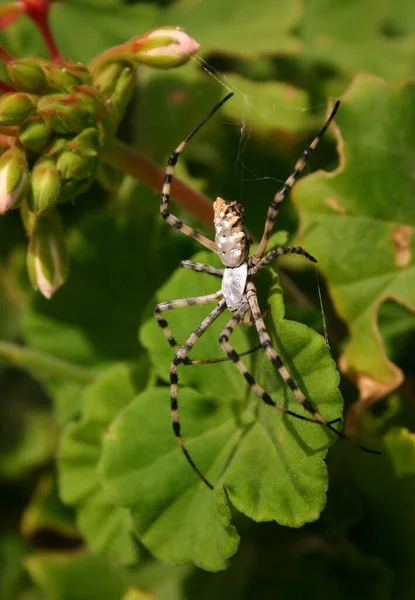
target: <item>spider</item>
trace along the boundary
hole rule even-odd
[[[157,304],[154,310],[155,317],[174,353],[170,368],[171,408],[171,418],[174,433],[187,460],[200,479],[212,490],[212,485],[198,468],[187,450],[182,437],[178,409],[178,365],[203,364],[225,360],[231,360],[254,391],[264,403],[290,416],[325,426],[337,436],[350,442],[366,452],[377,454],[381,453],[362,446],[351,440],[332,425],[340,419],[328,421],[321,415],[296,384],[279,356],[273,347],[259,307],[256,288],[253,279],[262,269],[277,257],[286,254],[298,254],[315,263],[316,259],[301,247],[287,246],[266,250],[280,205],[289,193],[305,166],[312,152],[330,125],[340,105],[338,100],[320,132],[304,151],[281,189],[277,192],[268,209],[263,235],[255,252],[249,257],[250,241],[243,227],[243,206],[237,201],[227,201],[219,197],[213,203],[215,234],[215,242],[209,239],[171,214],[168,208],[171,184],[175,166],[185,146],[196,133],[220,108],[234,93],[229,93],[207,114],[185,138],[168,159],[160,205],[161,217],[175,229],[194,239],[206,248],[218,254],[224,268],[218,268],[186,260],[181,262],[182,267],[219,277],[222,281],[221,289],[215,294],[171,300]],[[260,386],[241,360],[241,356],[254,351],[261,347],[302,406],[313,418],[300,415],[273,401],[269,394]],[[178,345],[162,312],[193,305],[204,305],[216,302],[216,306],[189,336],[183,345]],[[208,328],[226,308],[233,314],[219,337],[219,342],[227,357],[208,360],[190,360],[188,354]],[[261,344],[244,353],[238,354],[229,341],[238,324],[250,324],[253,320]]]

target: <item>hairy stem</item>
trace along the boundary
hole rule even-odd
[[[113,138],[104,149],[103,159],[109,164],[130,175],[140,180],[156,191],[161,192],[162,187],[165,175],[165,169],[161,167],[148,158],[136,151],[126,144]],[[201,193],[193,189],[186,183],[176,177],[172,180],[171,193],[176,202],[186,209],[212,230],[213,227],[213,211],[211,201]]]
[[[46,353],[5,341],[0,341],[0,358],[13,365],[27,369],[34,372],[41,372],[48,375],[72,379],[81,383],[89,383],[93,381],[97,375],[97,371],[92,368],[87,368],[79,366],[58,358]]]

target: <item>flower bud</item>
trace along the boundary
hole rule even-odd
[[[186,63],[192,55],[196,53],[200,45],[183,30],[179,28],[169,27],[163,27],[151,31],[139,41],[135,54],[135,61],[151,66],[164,69],[179,66]]]
[[[24,199],[20,205],[20,216],[27,235],[29,238],[31,234],[37,219],[35,215],[29,209],[26,201]]]
[[[18,59],[7,62],[7,72],[11,82],[16,88],[20,90],[39,94],[44,93],[47,89],[46,77],[42,68],[35,59]]]
[[[69,265],[69,260],[64,233],[59,213],[56,210],[45,217],[41,217],[36,220],[31,232],[27,256],[27,266],[30,280],[34,289],[38,289],[48,300],[65,281],[67,277]]]
[[[21,125],[31,114],[34,111],[35,107],[33,99],[28,94],[18,92],[14,93],[7,93],[1,96],[0,97],[0,125],[5,126]]]
[[[178,66],[186,63],[189,59],[199,48],[199,44],[183,30],[179,28],[165,26],[148,32],[125,43],[105,51],[96,57],[91,65],[91,69],[93,73],[100,69],[103,64],[108,62],[124,60],[134,63],[138,63],[165,69]]]
[[[17,207],[26,195],[29,179],[29,171],[24,150],[15,144],[0,156],[0,214],[3,214],[9,210]]]
[[[57,161],[57,168],[63,179],[68,179],[81,180],[87,178],[96,168],[99,160],[97,154],[94,156],[84,156],[81,154],[70,150],[66,150],[60,155]]]
[[[38,159],[33,168],[31,174],[31,183],[27,199],[29,208],[37,216],[45,215],[53,208],[59,199],[61,188],[61,177],[57,169],[55,161],[51,157],[43,156]]]
[[[59,200],[60,203],[68,201],[72,201],[78,196],[86,191],[91,185],[95,179],[95,170],[90,176],[85,179],[79,180],[71,179],[63,180]]]
[[[50,129],[40,117],[32,117],[22,125],[19,132],[19,140],[24,147],[30,150],[38,153],[42,152],[49,142],[50,136]]]
[[[119,61],[121,62],[107,63],[94,79],[94,85],[103,98],[110,101],[112,108],[117,112],[117,121],[124,115],[125,109],[131,99],[134,88],[135,74],[134,68],[127,62]]]
[[[87,178],[94,174],[99,161],[98,154],[100,147],[98,132],[96,128],[87,128],[72,140],[66,143],[57,160],[57,167],[63,179],[69,179],[82,180]]]
[[[57,91],[71,91],[72,87],[74,86],[91,83],[91,76],[86,66],[80,63],[76,63],[67,59],[59,64],[47,61],[42,64],[49,87]]]
[[[38,112],[53,132],[64,134],[78,133],[87,127],[95,126],[97,119],[97,105],[93,103],[90,99],[86,100],[81,95],[69,94],[55,94],[53,95],[44,96],[39,100],[38,107]]]

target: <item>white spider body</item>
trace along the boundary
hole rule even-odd
[[[222,292],[228,309],[233,312],[237,310],[240,306],[244,297],[248,273],[248,264],[245,260],[240,266],[234,268],[228,267],[224,269],[222,281]]]

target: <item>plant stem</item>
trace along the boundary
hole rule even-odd
[[[28,17],[30,17],[38,28],[42,36],[50,54],[54,62],[59,62],[60,58],[60,54],[53,37],[49,24],[49,0],[44,0],[44,2],[35,2],[24,0],[25,10]]]
[[[97,374],[97,370],[76,365],[43,352],[8,342],[0,341],[0,357],[11,364],[33,371],[34,373],[39,372],[55,377],[60,377],[78,381],[80,383],[89,383],[93,381]]]
[[[116,139],[112,139],[104,149],[103,159],[109,164],[130,175],[140,180],[156,191],[161,192],[165,175],[165,170],[145,156],[136,151],[126,144]],[[179,178],[175,177],[172,182],[171,187],[171,193],[176,202],[185,208],[205,225],[211,229],[213,228],[213,214],[212,203],[206,196],[190,187],[189,185]]]
[[[4,81],[0,81],[0,92],[8,93],[10,92],[14,92],[16,91],[15,88],[14,88],[5,82]]]

